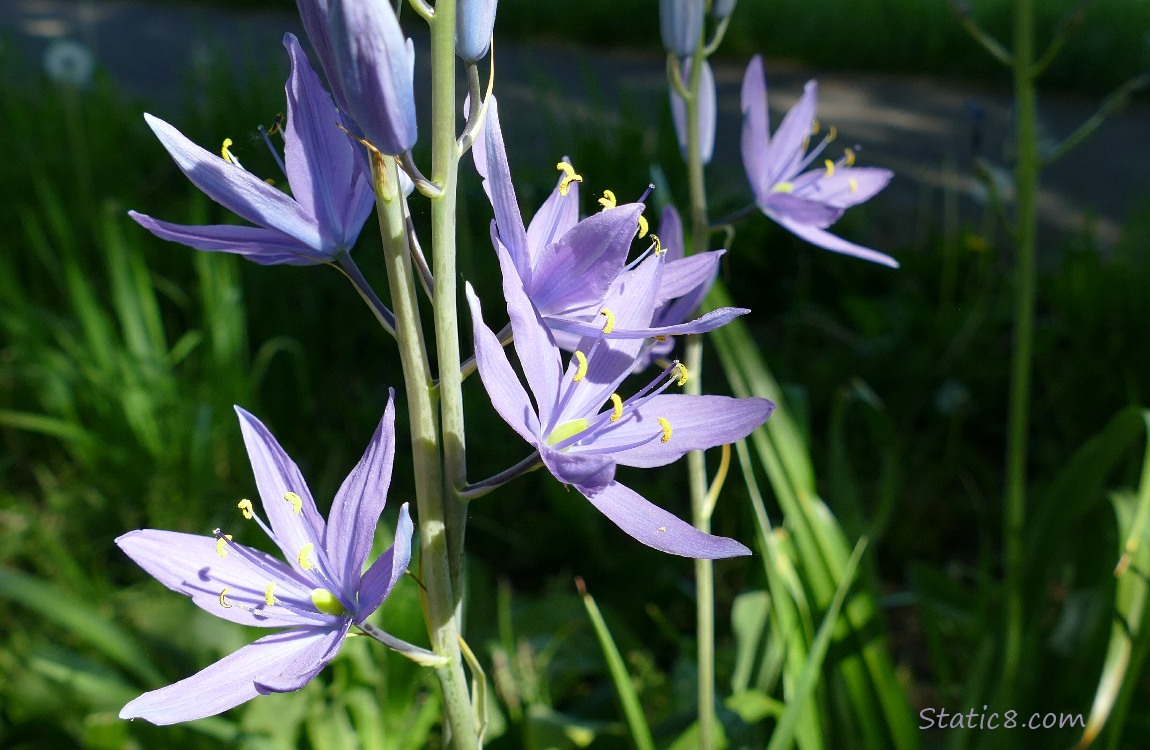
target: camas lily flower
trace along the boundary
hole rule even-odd
[[[291,60],[291,74],[287,83],[288,115],[284,131],[285,155],[281,163],[291,190],[290,196],[247,171],[228,150],[229,140],[220,154],[214,154],[192,143],[171,125],[148,114],[145,119],[184,174],[210,198],[255,226],[220,225],[190,226],[165,222],[131,210],[129,215],[156,236],[201,250],[235,253],[260,264],[310,265],[336,261],[349,252],[371,211],[374,197],[364,161],[355,151],[356,145],[337,125],[340,117],[293,35],[283,37]]]
[[[670,463],[690,450],[708,448],[743,438],[768,418],[774,406],[768,400],[663,394],[673,384],[686,382],[687,370],[677,362],[626,400],[616,390],[631,370],[642,339],[608,339],[601,334],[585,337],[564,369],[557,344],[524,290],[507,252],[501,246],[498,251],[503,271],[503,286],[514,335],[514,346],[533,397],[522,387],[497,336],[484,324],[480,302],[468,285],[467,294],[472,314],[478,371],[496,410],[511,427],[538,451],[542,462],[561,483],[572,485],[625,533],[655,549],[687,557],[720,558],[749,554],[749,550],[737,541],[703,533],[650,502],[614,479],[615,465],[654,467]],[[654,255],[638,267],[626,284],[616,286],[605,301],[614,307],[614,319],[622,326],[638,326],[652,317],[663,259]]]
[[[497,100],[490,96],[484,134],[471,151],[496,215],[492,240],[511,260],[510,267],[502,266],[504,273],[516,273],[531,303],[564,346],[574,337],[604,333],[611,338],[643,338],[700,333],[714,329],[749,311],[742,308],[722,308],[693,321],[667,326],[652,326],[650,317],[629,326],[616,321],[605,326],[600,316],[604,300],[618,277],[628,270],[627,259],[631,244],[641,226],[642,203],[616,205],[612,195],[601,199],[605,210],[578,221],[578,176],[569,164],[561,162],[565,174],[525,230],[517,201],[500,126]],[[675,291],[697,283],[697,261],[687,264],[669,265],[660,278],[664,288],[656,291],[664,300],[679,296]],[[663,248],[653,239],[653,248],[658,255]]]
[[[742,107],[744,118],[742,137],[742,157],[757,206],[770,218],[799,237],[825,249],[893,267],[899,264],[889,256],[844,240],[826,231],[849,207],[866,201],[883,189],[894,175],[889,169],[854,167],[854,152],[848,149],[839,161],[825,160],[820,167],[807,170],[834,138],[834,130],[808,153],[809,138],[816,132],[817,84],[813,81],[808,82],[799,101],[787,114],[772,138],[769,134],[766,84],[761,58],[757,56],[748,65],[742,85]]]
[[[172,724],[218,714],[260,694],[296,691],[319,673],[338,652],[350,628],[355,625],[394,648],[401,643],[364,621],[380,606],[409,565],[413,528],[406,503],[401,507],[393,544],[364,572],[378,520],[386,502],[394,456],[394,411],[390,401],[365,454],[335,496],[328,524],[319,513],[300,471],[261,422],[249,413],[236,407],[267,521],[260,518],[249,499],[238,504],[245,518],[254,519],[282,551],[288,562],[236,542],[218,530],[213,537],[157,530],[135,530],[115,540],[122,550],[166,587],[190,597],[196,605],[219,617],[245,625],[261,627],[290,627],[255,641],[192,676],[134,699],[121,710],[120,718],[142,718],[156,724]]]

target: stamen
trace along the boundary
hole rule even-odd
[[[220,152],[222,157],[226,162],[242,167],[236,157],[231,153],[230,148],[234,143],[231,138],[224,138]]]
[[[302,547],[297,556],[297,561],[304,570],[310,570],[314,567],[314,563],[310,557],[314,549],[314,543],[308,543]]]
[[[227,544],[233,539],[232,535],[222,535],[217,538],[216,545],[216,551],[219,557],[224,558],[228,557]]]
[[[638,238],[642,238],[648,233],[649,227],[648,221],[646,219],[641,213],[638,218],[638,222],[639,228]]]
[[[858,190],[858,183],[856,179],[852,177],[848,179],[848,183],[849,187],[851,193],[856,193]]]
[[[835,166],[832,160],[827,159],[824,163],[826,171],[824,176],[829,177],[833,176],[835,170]]]
[[[611,422],[616,422],[622,417],[623,411],[623,403],[620,397],[617,393],[612,393],[610,398],[613,405],[613,412],[611,418],[610,417]]]
[[[219,603],[222,608],[232,608],[233,605],[227,597],[227,594],[231,587],[227,586],[222,589],[219,595]]]
[[[834,141],[837,137],[837,129],[835,125],[831,125],[829,130],[829,134],[827,140],[829,142]]]
[[[662,428],[662,433],[661,442],[666,443],[671,439],[672,433],[672,428],[670,422],[666,419],[661,417],[656,420]]]
[[[267,131],[268,136],[283,132],[283,127],[284,115],[278,112],[272,126]]]
[[[812,122],[812,126],[811,135],[817,134],[821,128],[820,122],[817,118],[813,118]]]
[[[847,167],[853,166],[856,158],[855,153],[851,148],[844,149],[845,163]]]
[[[785,181],[779,183],[772,187],[771,192],[775,192],[790,193],[794,190],[794,186],[792,182]]]
[[[297,515],[302,514],[302,498],[297,494],[290,491],[284,495],[283,499],[292,505],[292,512]]]
[[[616,320],[613,312],[606,308],[603,308],[599,314],[605,316],[607,320],[603,330],[603,334],[610,334],[614,329]]]
[[[576,173],[572,165],[566,162],[560,162],[555,165],[558,170],[564,173],[564,177],[559,185],[559,194],[564,197],[567,196],[572,182],[583,182],[583,177]]]
[[[246,520],[251,520],[253,517],[253,506],[250,500],[244,497],[238,504],[238,508],[240,509],[243,516]]]
[[[681,387],[685,385],[689,377],[688,369],[683,363],[679,362],[676,366],[678,368],[679,374],[677,382],[677,385]]]
[[[598,200],[598,202],[605,210],[617,207],[617,200],[615,195],[612,190],[604,190],[603,197]]]
[[[653,338],[660,343],[665,342],[668,340],[668,336],[664,335],[658,335]]]
[[[660,255],[666,252],[666,249],[662,247],[661,242],[657,235],[656,236],[653,232],[650,236],[654,247],[654,252],[656,256]]]
[[[574,382],[580,382],[586,374],[588,366],[588,361],[586,356],[581,351],[575,350],[574,355],[578,363],[577,371],[573,379]]]
[[[279,601],[274,595],[274,589],[277,583],[273,581],[274,582],[269,583],[264,592],[264,599],[267,606],[273,606],[279,603]]]

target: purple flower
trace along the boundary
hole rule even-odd
[[[537,449],[543,462],[558,480],[574,487],[622,530],[646,545],[673,554],[699,558],[719,558],[750,554],[738,541],[705,534],[658,507],[614,479],[615,465],[654,467],[670,463],[689,451],[731,442],[746,436],[769,417],[774,405],[763,399],[736,399],[719,396],[665,395],[667,387],[686,382],[686,368],[676,363],[625,400],[617,392],[645,342],[638,339],[608,339],[601,333],[583,338],[565,369],[555,340],[525,292],[506,249],[497,248],[503,271],[503,287],[514,335],[514,346],[534,400],[523,388],[495,334],[484,324],[480,303],[469,285],[466,290],[472,313],[476,358],[481,378],[496,410],[520,436]],[[640,327],[652,319],[664,260],[654,255],[643,262],[625,284],[616,285],[604,302],[613,306],[617,324]]]
[[[839,161],[824,160],[823,166],[807,170],[834,137],[833,132],[808,153],[807,149],[811,135],[816,131],[817,85],[815,81],[808,82],[799,101],[787,114],[772,138],[769,134],[766,86],[761,58],[757,56],[748,65],[742,87],[742,106],[744,117],[742,140],[743,160],[756,203],[766,215],[800,238],[826,249],[893,267],[899,264],[889,256],[844,240],[824,230],[841,217],[846,208],[866,201],[885,187],[894,174],[889,169],[853,167],[854,153],[849,148]]]
[[[115,540],[122,550],[166,587],[190,597],[197,606],[230,621],[257,627],[287,627],[236,651],[193,676],[136,698],[121,709],[120,718],[142,718],[156,724],[172,724],[218,714],[260,694],[295,691],[312,679],[337,654],[351,625],[377,630],[363,621],[383,603],[410,562],[412,527],[407,505],[401,506],[393,545],[363,572],[389,486],[394,456],[394,410],[390,401],[366,452],[334,498],[329,523],[320,515],[300,472],[263,424],[247,412],[237,407],[241,428],[268,523],[258,517],[250,501],[244,499],[239,506],[245,518],[254,519],[282,551],[288,562],[235,542],[219,531],[212,537],[157,530],[135,530]]]
[[[650,317],[629,327],[614,319],[604,301],[616,280],[628,269],[627,258],[644,206],[639,203],[613,206],[610,199],[605,210],[579,221],[577,183],[572,178],[575,170],[564,162],[564,175],[525,230],[516,198],[500,126],[497,101],[490,97],[484,134],[471,150],[496,216],[492,242],[511,259],[502,272],[516,274],[530,301],[564,346],[575,336],[595,335],[602,330],[611,338],[643,338],[700,333],[712,330],[749,311],[741,308],[722,308],[689,323],[679,321],[674,326],[652,326]],[[660,278],[667,289],[655,292],[665,300],[677,295],[672,290],[692,284],[693,267],[670,265]],[[658,244],[653,244],[657,256],[663,250]]]
[[[330,0],[327,15],[330,49],[336,70],[326,70],[329,77],[339,77],[339,89],[344,99],[341,103],[362,130],[367,141],[383,154],[398,155],[409,150],[418,140],[413,88],[413,50],[404,37],[391,3],[385,0]]]
[[[487,53],[490,46],[496,12],[497,0],[459,0],[456,6],[456,43],[458,56],[465,61],[472,62],[482,59]]]
[[[696,46],[699,42],[703,27],[705,12],[705,0],[659,0],[661,37],[665,48],[679,58],[687,57],[693,55]]]
[[[705,59],[701,67],[698,93],[699,103],[697,114],[699,122],[700,153],[703,164],[709,164],[712,158],[714,144],[717,114],[715,81],[711,67]],[[687,104],[675,87],[671,85],[670,90],[671,107],[674,126],[684,160],[688,159],[687,149],[688,143]],[[681,72],[684,85],[690,78],[693,62],[689,57],[681,64]]]
[[[337,126],[339,115],[292,34],[283,37],[291,60],[291,74],[287,83],[288,115],[284,134],[285,156],[282,164],[291,192],[290,196],[245,170],[224,146],[225,157],[197,146],[163,120],[146,114],[145,119],[184,174],[210,198],[256,226],[221,225],[193,226],[170,223],[130,210],[129,215],[156,236],[201,250],[235,253],[260,264],[308,265],[331,262],[350,251],[372,208],[374,197],[364,163],[355,150],[357,145]]]

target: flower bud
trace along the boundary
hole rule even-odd
[[[692,55],[702,33],[705,9],[705,0],[660,0],[660,27],[663,44],[666,49],[680,58]]]
[[[711,67],[704,59],[700,73],[698,93],[699,146],[703,164],[708,164],[712,159],[716,125],[716,94],[715,83]],[[683,159],[688,160],[687,105],[673,85],[670,89],[672,116]],[[681,66],[682,77],[685,85],[689,80],[693,61],[688,57]]]
[[[474,62],[480,60],[487,54],[490,44],[496,12],[497,0],[459,0],[456,7],[456,48],[458,56],[466,62]]]
[[[413,62],[391,3],[378,0],[331,0],[328,11],[332,48],[341,90],[350,115],[362,130],[366,140],[384,154],[397,155],[409,150],[417,140],[417,133],[412,74]]]
[[[717,20],[721,21],[731,15],[736,4],[736,0],[713,0],[710,11],[710,15]]]

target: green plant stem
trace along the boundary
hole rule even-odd
[[[421,570],[426,598],[429,637],[434,651],[448,659],[447,664],[436,669],[444,695],[445,721],[459,750],[477,747],[468,691],[458,644],[459,627],[449,569],[437,411],[437,400],[420,318],[416,283],[411,264],[397,168],[393,159],[372,154],[373,182],[396,322],[396,339],[404,376],[409,412],[419,529]]]
[[[698,558],[695,562],[697,663],[698,739],[700,750],[711,750],[714,746],[714,727],[716,720],[714,658],[714,576],[713,561]],[[706,193],[698,117],[701,70],[705,57],[701,40],[695,49],[687,90],[688,162],[691,230],[685,253],[690,254],[706,251],[709,234]],[[708,487],[704,451],[694,449],[687,456],[693,526],[705,533],[711,533],[711,506],[707,501]],[[700,395],[702,391],[702,374],[703,344],[701,336],[691,336],[686,343],[685,360],[690,376],[685,386],[686,395]]]
[[[1007,469],[1004,511],[1005,589],[1005,630],[1004,634],[1002,698],[1004,705],[1011,704],[1017,693],[1023,636],[1023,596],[1024,528],[1026,517],[1026,473],[1036,287],[1036,208],[1039,166],[1036,125],[1036,97],[1034,71],[1033,0],[1016,0],[1013,65],[1018,159],[1015,170],[1017,256],[1015,274],[1014,330],[1006,456]]]

